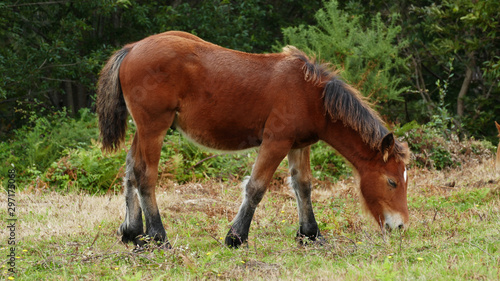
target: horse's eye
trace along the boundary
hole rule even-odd
[[[397,186],[396,182],[394,180],[390,179],[388,179],[388,183],[391,187],[396,188]]]

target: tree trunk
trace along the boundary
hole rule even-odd
[[[64,81],[64,87],[66,95],[66,104],[68,112],[71,116],[74,116],[75,112],[75,109],[73,96],[72,83],[71,81],[67,80],[68,81]]]
[[[412,58],[415,69],[415,85],[423,100],[429,112],[432,112],[434,107],[433,103],[430,97],[426,88],[425,81],[424,81],[421,69],[422,64],[420,59],[417,53],[415,51],[415,54]]]
[[[59,89],[55,90],[50,90],[48,93],[49,98],[53,107],[55,107],[57,111],[59,111],[61,110],[60,101],[60,95],[58,91]]]
[[[86,107],[87,105],[87,95],[84,84],[78,83],[77,86],[77,98],[78,104],[76,110],[78,111],[82,108]]]
[[[466,74],[459,93],[457,103],[457,114],[459,117],[463,117],[464,113],[464,98],[467,93],[470,84],[472,80],[472,75],[473,73],[471,67],[467,66]]]

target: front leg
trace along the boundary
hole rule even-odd
[[[323,238],[321,234],[313,212],[311,198],[311,182],[301,182],[294,180],[293,175],[291,178],[291,184],[294,190],[297,201],[299,214],[299,228],[297,232],[297,237],[299,241],[302,245],[305,237],[312,241],[316,241],[317,240],[322,241]]]
[[[245,197],[240,208],[238,213],[225,239],[225,244],[231,247],[238,248],[242,244],[247,241],[250,225],[256,208],[258,204],[264,196],[266,190],[266,186],[256,183],[254,180],[250,179],[244,182],[243,183],[245,190]]]
[[[322,240],[322,238],[313,212],[311,198],[311,179],[310,160],[309,156],[310,152],[310,147],[305,147],[307,148],[291,150],[288,155],[290,174],[291,172],[290,182],[295,194],[298,206],[299,220],[299,229],[297,233],[297,237],[302,245],[304,237],[312,241]]]
[[[227,234],[225,240],[227,246],[237,248],[243,243],[247,241],[250,226],[256,207],[262,199],[265,193],[267,186],[271,180],[276,169],[289,150],[291,145],[288,141],[278,142],[272,142],[264,141],[261,147],[255,164],[250,178],[245,185],[244,199],[238,213],[233,221],[233,225]]]

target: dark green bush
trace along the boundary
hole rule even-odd
[[[395,133],[400,136],[401,136],[403,140],[407,142],[412,153],[412,160],[411,165],[414,165],[418,167],[434,168],[440,170],[449,167],[455,167],[461,164],[457,161],[453,161],[448,145],[445,139],[439,131],[427,125],[421,126],[414,121],[400,128],[395,129]]]
[[[67,150],[66,155],[55,162],[45,171],[41,177],[41,181],[45,183],[50,189],[61,191],[83,191],[93,194],[100,194],[105,193],[110,190],[117,193],[121,190],[122,178],[124,174],[124,168],[126,152],[123,148],[117,153],[110,155],[103,155],[99,144],[92,140],[92,145],[85,148]]]
[[[257,152],[255,149],[244,152],[225,154],[227,153],[209,152],[199,148],[182,137],[176,130],[168,134],[165,140],[160,161],[160,173],[166,174],[167,177],[181,183],[196,180],[212,179],[216,178],[224,181],[232,179],[240,179],[250,174],[252,166],[257,156]],[[311,167],[313,176],[321,180],[337,180],[341,177],[350,175],[351,170],[340,155],[325,143],[321,142],[312,146],[311,155]],[[286,171],[287,160],[281,164]]]
[[[337,1],[324,1],[324,8],[315,13],[316,25],[301,25],[297,27],[290,27],[283,29],[284,43],[293,45],[322,60],[332,63],[339,71],[342,78],[359,90],[363,95],[370,97],[371,101],[376,103],[392,101],[402,101],[400,95],[409,89],[403,85],[404,75],[398,75],[394,73],[405,73],[406,69],[407,59],[398,56],[399,52],[407,43],[403,40],[396,40],[398,34],[402,28],[396,24],[397,15],[392,15],[390,23],[383,22],[380,13],[365,22],[362,15],[351,14],[340,9]],[[369,23],[364,27],[363,22]]]
[[[83,109],[75,119],[68,117],[64,111],[40,118],[35,110],[25,114],[29,120],[28,124],[15,132],[14,137],[9,141],[0,143],[0,154],[2,161],[2,176],[7,175],[7,170],[15,166],[20,187],[32,186],[61,191],[83,191],[95,194],[101,194],[110,190],[114,192],[121,190],[121,186],[127,149],[123,148],[117,154],[103,155],[97,142],[98,135],[96,115]],[[161,154],[159,174],[160,184],[165,184],[164,178],[181,183],[211,179],[218,179],[222,181],[239,180],[248,175],[257,155],[256,149],[241,153],[227,154],[202,150],[182,137],[178,131],[170,131],[165,138]],[[452,122],[446,118],[446,110],[435,116],[430,123],[423,125],[413,122],[400,127],[396,127],[395,132],[401,139],[408,142],[413,153],[412,166],[442,169],[458,166],[468,159],[479,159],[492,152],[494,148],[491,143],[469,140],[460,142],[448,128]],[[311,168],[314,177],[320,180],[334,181],[351,175],[351,168],[339,154],[325,143],[321,142],[312,146],[311,153]],[[135,130],[135,126],[130,123],[127,139],[128,147]],[[279,170],[286,171],[286,160]]]
[[[401,127],[396,127],[395,133],[408,143],[412,153],[412,159],[411,164],[416,166],[436,169],[440,170],[459,166],[470,161],[481,161],[486,156],[491,155],[494,147],[489,141],[477,141],[472,138],[460,141],[459,136],[461,133],[460,128],[454,120],[448,109],[449,105],[445,102],[449,89],[449,82],[453,75],[453,63],[452,59],[449,63],[448,77],[442,81],[437,79],[436,84],[438,90],[439,100],[431,115],[430,120],[424,125],[420,125],[415,121],[408,123]]]
[[[336,181],[341,178],[350,176],[352,172],[351,167],[347,164],[345,159],[337,152],[324,142],[320,142],[312,146],[311,151],[311,165],[312,173],[314,177],[320,180],[325,180]]]
[[[196,180],[212,179],[216,178],[224,181],[237,178],[241,178],[250,173],[252,165],[257,154],[254,150],[250,150],[244,153],[235,153],[209,152],[198,147],[181,136],[178,131],[169,131],[164,141],[161,154],[160,165],[160,173],[166,174],[167,177],[180,183]]]
[[[15,131],[12,138],[6,141],[0,142],[0,158],[2,162],[1,168],[2,176],[7,174],[6,170],[13,165],[16,167],[18,179],[24,182],[41,175],[53,162],[58,160],[62,156],[66,154],[68,149],[86,149],[91,143],[91,139],[97,139],[97,130],[94,116],[89,109],[82,109],[79,113],[79,117],[74,119],[69,117],[65,111],[57,112],[47,115],[41,109],[33,110],[21,112],[28,120],[27,124]]]

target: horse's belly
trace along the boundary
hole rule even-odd
[[[233,151],[242,150],[258,146],[262,143],[262,129],[257,128],[260,126],[243,126],[232,121],[231,118],[227,118],[221,121],[202,119],[201,115],[198,120],[187,120],[178,115],[174,123],[174,127],[178,130],[190,141],[202,147],[213,150],[226,151]]]

